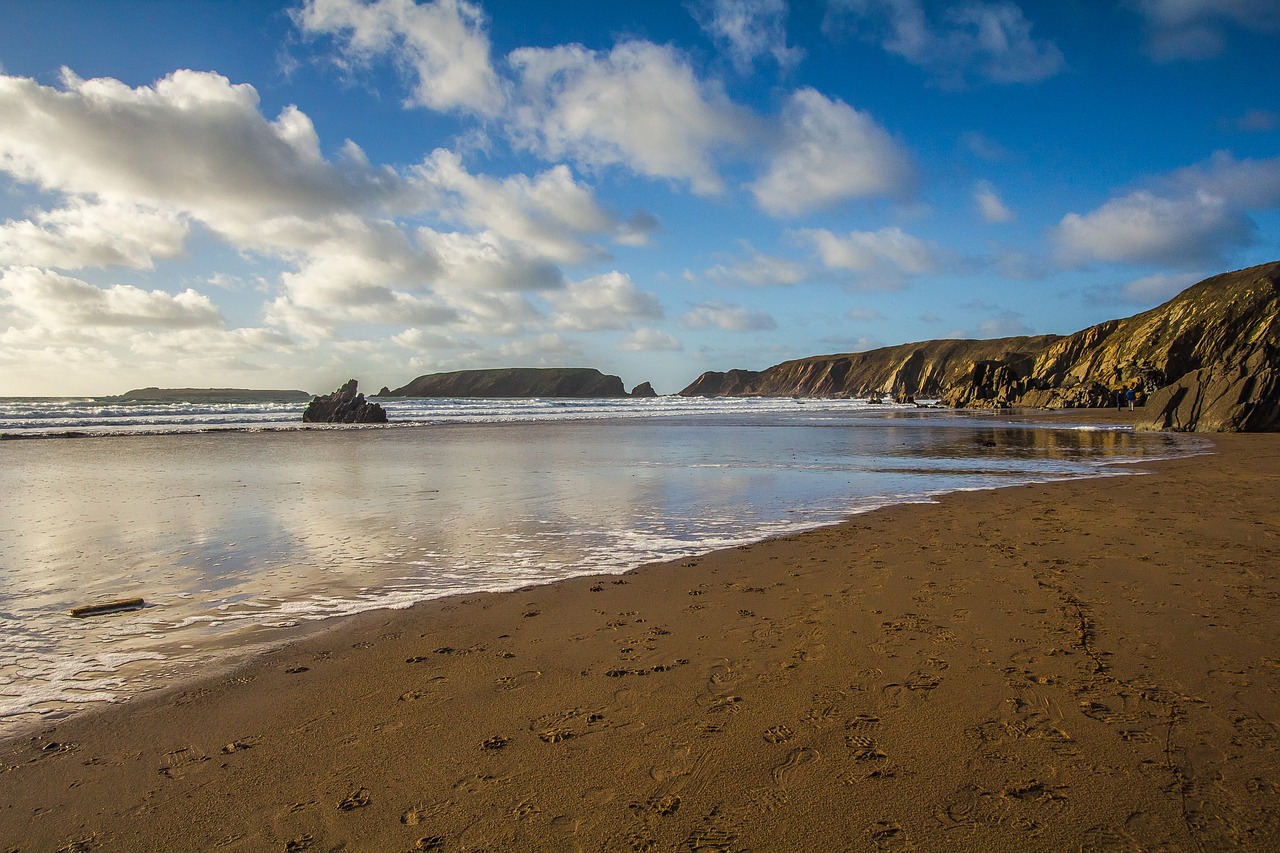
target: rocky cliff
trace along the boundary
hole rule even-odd
[[[940,340],[894,346],[861,353],[827,355],[784,362],[762,371],[733,370],[723,373],[711,371],[705,373],[679,393],[683,396],[767,396],[846,397],[889,396],[899,400],[914,398],[939,398],[967,378],[975,363],[990,361],[1029,364],[1035,355],[1058,338],[1052,336],[977,340]]]
[[[507,368],[509,369],[470,370],[424,375],[395,390],[387,390],[378,396],[409,397],[482,398],[558,397],[579,398],[610,398],[627,396],[621,378],[589,368]]]
[[[759,372],[706,373],[681,393],[687,395],[853,396],[931,397],[955,407],[1027,406],[1057,408],[1111,405],[1118,390],[1134,386],[1150,398],[1138,427],[1203,431],[1280,429],[1280,261],[1205,279],[1159,307],[1125,319],[1108,321],[1066,337],[1014,338],[989,341],[937,341],[886,348],[858,354],[822,356],[783,363]]]

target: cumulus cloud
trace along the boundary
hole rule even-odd
[[[339,58],[347,67],[366,66],[379,57],[389,56],[413,79],[410,103],[440,111],[461,110],[492,117],[502,110],[506,98],[502,83],[491,65],[490,48],[484,15],[478,6],[463,0],[436,0],[419,4],[411,0],[308,0],[302,8],[292,14],[297,25],[304,33],[332,36],[339,46]]]
[[[1087,214],[1068,213],[1051,233],[1063,262],[1076,263],[1094,260],[1203,268],[1220,264],[1230,250],[1251,244],[1256,238],[1256,226],[1249,212],[1280,209],[1280,158],[1261,160],[1239,160],[1221,151],[1208,160],[1153,180],[1150,186],[1110,200]]]
[[[599,206],[590,190],[576,182],[566,165],[559,165],[532,178],[518,174],[503,180],[469,174],[457,154],[438,148],[415,169],[416,177],[423,185],[439,194],[447,205],[442,212],[464,225],[486,231],[556,262],[575,263],[600,254],[599,250],[583,242],[577,235],[614,233],[620,241],[633,245],[641,244],[647,236],[646,221],[622,223]]]
[[[580,346],[556,333],[548,333],[533,338],[517,340],[497,347],[495,351],[500,361],[517,360],[528,363],[559,366],[581,358],[583,354]]]
[[[744,243],[745,257],[727,264],[719,264],[705,271],[707,278],[725,287],[780,287],[797,285],[809,279],[813,274],[806,265],[784,258],[767,255]]]
[[[641,290],[626,274],[615,271],[578,282],[570,283],[563,291],[548,295],[548,300],[554,307],[553,325],[559,329],[581,331],[618,330],[630,328],[633,320],[662,319],[663,311],[657,295]]]
[[[144,328],[181,329],[222,326],[224,321],[216,306],[204,295],[189,289],[175,295],[159,290],[148,291],[129,285],[117,285],[101,288],[84,281],[39,268],[26,266],[8,268],[0,277],[0,289],[9,305],[35,325],[51,329],[94,327],[132,329]]]
[[[350,145],[336,161],[324,159],[311,119],[292,106],[270,122],[259,113],[257,92],[248,84],[234,84],[219,74],[178,70],[151,86],[130,87],[114,79],[83,80],[64,69],[61,88],[48,87],[28,78],[0,76],[0,110],[7,118],[0,126],[0,168],[19,180],[55,192],[127,202],[141,207],[190,215],[222,233],[236,234],[271,216],[320,215],[331,211],[387,207],[403,200],[408,189],[392,170],[372,168],[356,147]]]
[[[573,44],[551,48],[520,48],[507,57],[519,77],[520,105],[514,110],[514,128],[523,143],[549,159],[569,158],[589,168],[621,166],[642,175],[688,183],[697,194],[717,194],[724,186],[713,156],[718,149],[743,143],[754,120],[750,113],[732,102],[718,83],[699,80],[685,58],[673,48],[640,41],[627,41],[604,53]]]
[[[670,352],[683,350],[683,343],[677,338],[669,334],[653,328],[641,328],[633,331],[624,336],[617,344],[616,349],[621,352]]]
[[[1253,238],[1254,228],[1246,216],[1228,206],[1223,198],[1205,192],[1178,198],[1161,197],[1146,191],[1136,191],[1126,196],[1111,200],[1088,214],[1066,214],[1054,231],[1054,238],[1069,263],[1092,259],[1108,262],[1168,264],[1198,264],[1220,257],[1227,249],[1248,244]]]
[[[69,269],[117,266],[151,269],[156,258],[175,258],[182,255],[189,232],[189,224],[181,216],[120,201],[95,202],[82,198],[73,198],[61,209],[36,212],[29,220],[9,220],[0,225],[0,265],[22,264]]]
[[[1228,33],[1233,27],[1264,34],[1280,32],[1280,5],[1273,0],[1129,0],[1127,5],[1143,16],[1146,36],[1145,50],[1155,61],[1202,60],[1216,56],[1224,50]]]
[[[769,314],[759,311],[753,311],[743,306],[719,302],[706,302],[696,306],[681,318],[681,322],[690,329],[717,328],[726,331],[741,332],[774,330],[777,325],[775,321]]]
[[[758,205],[773,216],[786,216],[826,208],[850,199],[905,194],[915,180],[915,169],[910,159],[886,131],[867,114],[857,111],[842,101],[830,99],[813,89],[805,88],[794,92],[781,114],[781,146],[766,171],[751,187]]]
[[[895,289],[901,286],[906,276],[935,272],[939,267],[940,249],[896,227],[888,227],[873,232],[853,231],[841,236],[824,229],[809,229],[796,232],[798,237],[814,244],[823,265],[828,269],[853,273],[866,285],[874,285],[884,289]]]
[[[981,181],[975,186],[974,197],[975,203],[983,219],[990,223],[1004,223],[1010,221],[1013,217],[1013,213],[1004,203],[993,185],[987,181]]]
[[[941,21],[931,21],[920,0],[829,0],[827,27],[830,32],[849,25],[862,34],[879,39],[884,49],[930,72],[943,87],[960,88],[973,76],[996,84],[1033,83],[1054,76],[1066,68],[1063,54],[1053,42],[1032,37],[1032,25],[1014,2],[974,2],[946,5]]]
[[[788,10],[785,0],[703,0],[693,7],[693,14],[703,29],[728,56],[739,73],[748,74],[759,57],[770,56],[784,70],[801,62],[804,51],[786,44],[786,19]]]

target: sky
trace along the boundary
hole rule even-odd
[[[108,395],[143,386],[332,389],[353,376],[368,393],[436,371],[521,366],[589,366],[673,394],[707,370],[760,369],[787,359],[940,338],[1065,333],[1148,309],[1208,275],[1280,258],[1280,0],[660,0],[586,3],[555,0],[219,0],[0,0],[0,396]]]

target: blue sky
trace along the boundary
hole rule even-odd
[[[944,337],[1063,333],[1153,307],[1202,277],[1280,257],[1280,0],[975,0],[958,4],[915,0],[700,0],[636,3],[308,0],[296,2],[6,2],[0,39],[0,395],[117,393],[135,386],[297,387],[320,393],[355,375],[369,392],[433,371],[506,366],[591,366],[674,393],[706,369],[759,368],[790,358]]]

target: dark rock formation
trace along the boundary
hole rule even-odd
[[[1192,371],[1151,395],[1136,426],[1141,429],[1193,430],[1203,432],[1280,431],[1280,351],[1265,345],[1242,362],[1222,363]]]
[[[387,423],[387,414],[379,404],[367,402],[363,394],[357,392],[358,380],[352,379],[332,394],[313,398],[303,414],[303,421],[309,423]]]
[[[1152,428],[1210,431],[1237,430],[1280,430],[1280,383],[1276,352],[1280,352],[1280,261],[1202,280],[1161,306],[1125,319],[1107,321],[1066,337],[1012,338],[993,341],[936,341],[892,347],[856,354],[821,356],[782,363],[766,370],[704,374],[680,394],[728,396],[872,396],[885,393],[897,400],[930,396],[956,407],[1026,406],[1060,408],[1113,406],[1117,389],[1135,387],[1150,398],[1144,424]]]
[[[122,395],[99,398],[105,401],[119,402],[206,403],[301,403],[309,400],[312,395],[300,390],[265,390],[218,388],[168,388],[148,387],[131,390]]]
[[[613,398],[628,396],[619,377],[588,368],[510,368],[485,370],[469,370],[420,376],[404,386],[379,396],[465,398],[526,398],[530,397]]]
[[[375,396],[384,397],[391,396],[391,391],[385,384]]]
[[[652,398],[658,396],[651,383],[646,381],[634,387],[628,396],[635,398]]]

